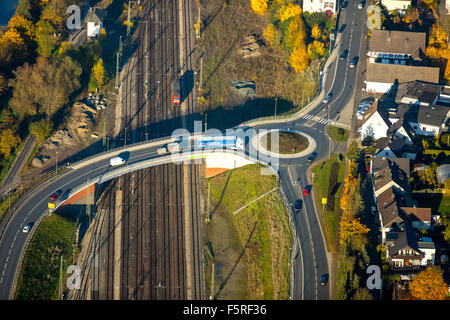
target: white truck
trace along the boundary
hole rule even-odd
[[[179,143],[174,142],[172,143],[167,144],[167,148],[168,152],[172,153],[177,152],[181,152],[182,150],[182,149]]]
[[[167,148],[165,147],[161,147],[163,148],[158,148],[157,150],[157,154],[159,155],[163,155],[167,153]]]

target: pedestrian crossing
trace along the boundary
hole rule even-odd
[[[306,114],[302,116],[301,119],[304,119],[308,121],[313,121],[317,122],[321,124],[326,124],[332,120],[325,118],[320,118],[311,114]]]

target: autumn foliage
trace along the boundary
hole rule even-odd
[[[356,171],[356,164],[352,161],[350,161],[348,169],[348,174],[344,180],[344,189],[340,201],[340,206],[342,210],[342,215],[339,228],[339,241],[341,245],[346,241],[350,240],[353,237],[359,237],[364,236],[370,231],[365,225],[361,223],[360,219],[355,216],[361,208],[361,197],[359,191],[359,180],[354,174]]]
[[[444,300],[448,292],[448,286],[444,281],[442,276],[443,272],[440,268],[441,267],[433,266],[422,271],[414,278],[410,284],[410,290],[413,298],[420,300]]]
[[[447,33],[441,28],[435,24],[432,28],[429,36],[428,45],[426,49],[426,54],[433,62],[441,67],[441,74],[446,80],[450,80],[450,62],[449,64],[450,56],[450,51],[448,47],[447,40]]]
[[[250,0],[250,2],[252,10],[258,14],[263,15],[267,13],[268,7],[268,0]]]
[[[293,17],[301,15],[302,11],[300,5],[296,5],[291,3],[290,4],[283,6],[279,9],[279,13],[278,11],[280,21],[283,22]]]

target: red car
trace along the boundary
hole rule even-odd
[[[303,195],[305,196],[310,195],[310,193],[308,189],[306,188],[304,189],[303,190]]]
[[[51,200],[54,200],[58,199],[62,192],[62,190],[59,190],[49,196],[50,201]]]

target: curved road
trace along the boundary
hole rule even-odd
[[[308,117],[302,117],[293,121],[255,126],[255,129],[293,128],[306,133],[316,140],[318,159],[325,158],[329,151],[329,139],[325,133],[325,127],[329,119],[339,120],[340,113],[347,104],[352,102],[355,88],[359,62],[356,68],[349,68],[349,61],[355,56],[359,56],[363,29],[363,19],[365,11],[356,9],[357,1],[349,1],[348,7],[342,10],[337,30],[343,30],[339,33],[335,49],[325,71],[326,75],[322,93],[333,92],[333,96],[328,106],[319,101],[308,108]],[[299,239],[300,250],[295,258],[295,284],[293,299],[314,300],[312,299],[326,300],[330,298],[330,286],[320,286],[319,281],[321,275],[329,272],[326,250],[322,232],[313,200],[310,196],[302,197],[301,188],[310,184],[307,175],[308,164],[305,157],[293,159],[280,159],[278,174],[289,201],[293,203],[298,199],[303,199],[303,207],[295,217],[295,225]],[[27,223],[38,221],[47,209],[49,195],[59,189],[65,191],[86,183],[94,177],[107,175],[111,169],[108,156],[85,166],[72,170],[36,191],[18,208],[1,235],[0,246],[0,299],[9,299],[17,269],[29,234],[23,234],[22,229]],[[148,147],[131,151],[128,165],[156,157],[158,145],[153,145]],[[342,62],[338,57],[340,52],[345,49],[349,50],[348,58]],[[299,184],[293,184],[298,178]]]

